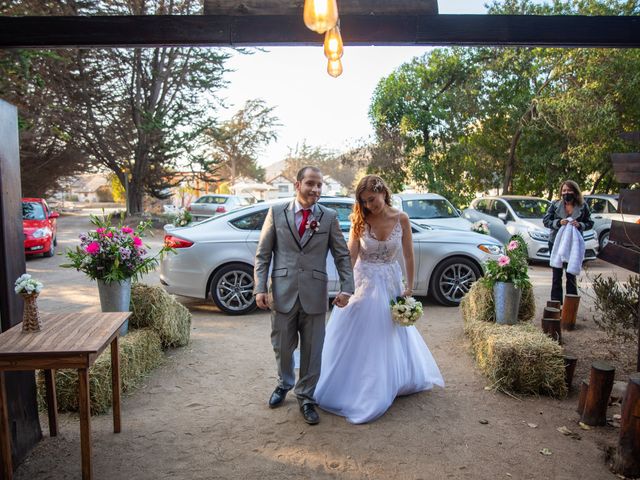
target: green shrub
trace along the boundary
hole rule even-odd
[[[619,282],[616,276],[610,277],[604,277],[600,274],[593,279],[593,287],[595,295],[594,308],[596,312],[593,318],[596,325],[607,333],[610,337],[620,339],[624,341],[635,341],[638,337],[638,314],[640,283],[640,276],[636,275],[630,277],[628,282]]]

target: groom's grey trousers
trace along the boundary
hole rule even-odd
[[[299,299],[289,313],[272,312],[272,324],[271,341],[275,353],[278,370],[279,386],[287,390],[291,390],[295,386],[295,393],[300,405],[308,403],[315,403],[314,398],[315,388],[320,375],[322,350],[324,339],[326,313],[308,314],[303,311]],[[298,344],[298,333],[300,345],[300,360],[299,379],[296,385],[293,354]]]

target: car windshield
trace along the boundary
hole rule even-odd
[[[454,207],[445,199],[413,199],[409,200],[402,200],[403,210],[408,215],[410,219],[430,219],[455,218],[459,216]]]
[[[202,197],[198,199],[195,203],[221,204],[223,204],[227,202],[227,200],[231,197],[213,196],[205,196],[207,197]]]
[[[39,203],[33,202],[22,202],[22,211],[23,219],[28,220],[43,220],[46,218],[43,206]]]
[[[507,201],[518,217],[523,218],[542,218],[546,213],[551,202],[543,199],[511,199]]]

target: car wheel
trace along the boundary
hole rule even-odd
[[[225,313],[233,315],[239,315],[248,313],[252,311],[256,308],[255,298],[253,292],[254,285],[253,272],[253,268],[245,264],[230,264],[217,271],[212,280],[210,290],[212,298],[217,307]]]
[[[609,236],[610,232],[608,231],[606,231],[602,233],[599,239],[599,245],[601,251],[606,245],[609,241]]]
[[[57,237],[58,236],[54,237],[53,241],[53,245],[57,247]]]
[[[446,306],[458,306],[463,297],[469,290],[474,282],[479,279],[482,275],[480,268],[472,261],[463,257],[452,257],[443,261],[434,269],[431,279],[431,292],[434,298],[437,302]]]
[[[53,257],[55,254],[55,243],[52,241],[50,245],[50,249],[46,252],[44,252],[43,256],[48,257]]]

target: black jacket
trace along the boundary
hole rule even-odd
[[[549,243],[553,244],[555,240],[557,233],[561,226],[559,221],[570,216],[566,211],[562,199],[551,203],[543,219],[544,226],[550,229],[550,234]],[[593,228],[594,223],[591,218],[590,210],[585,201],[581,206],[575,205],[571,217],[579,223],[579,230],[582,232]]]

